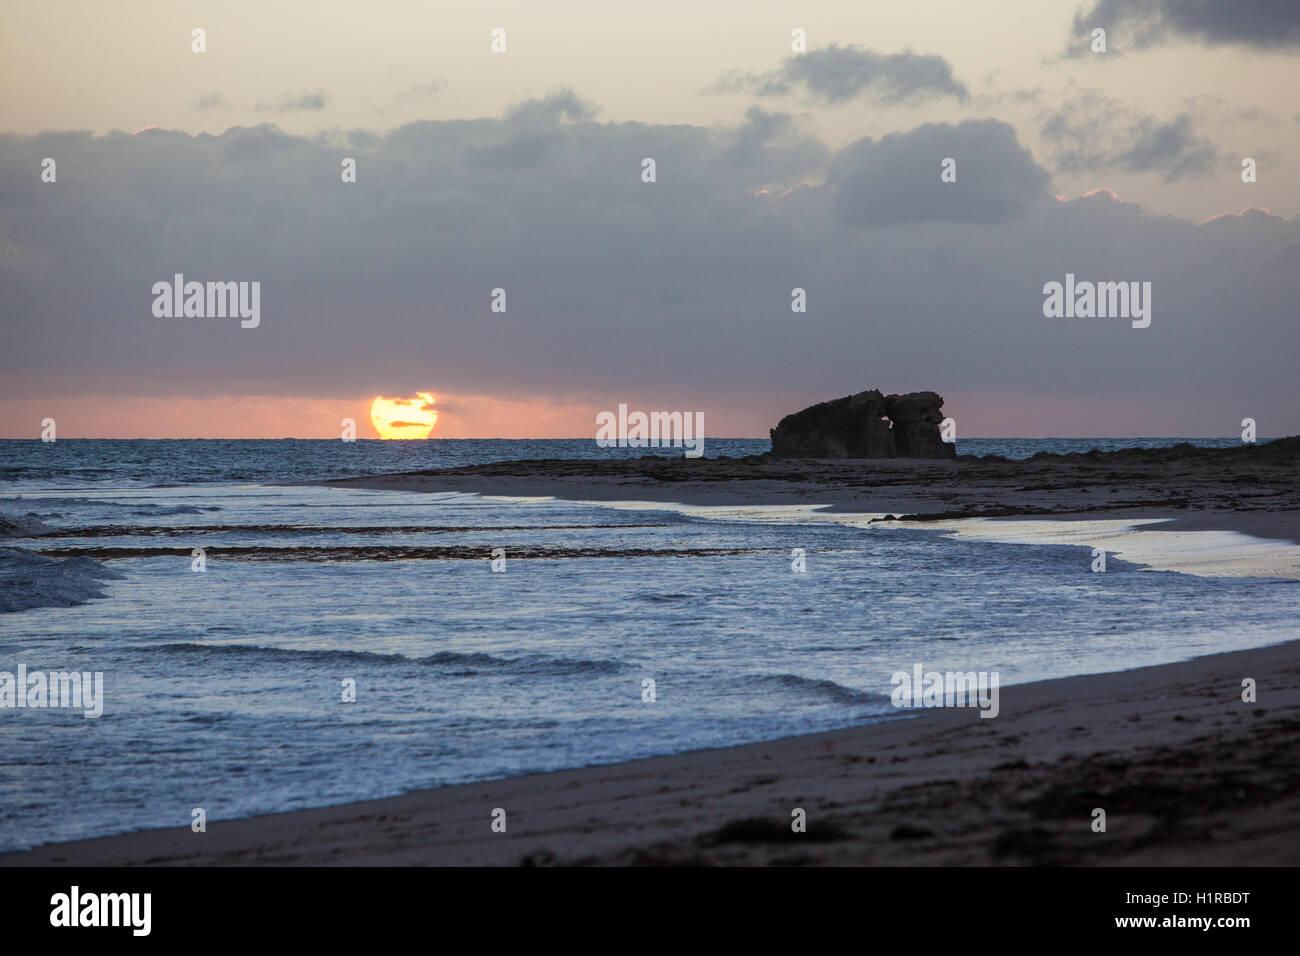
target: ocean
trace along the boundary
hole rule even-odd
[[[103,673],[102,717],[56,708],[0,708],[0,850],[148,828],[189,826],[193,809],[203,807],[210,827],[237,817],[393,795],[410,790],[809,733],[893,716],[891,674],[902,669],[997,671],[1004,684],[1159,663],[1291,639],[1300,601],[1295,582],[1148,572],[1112,557],[1104,574],[1091,574],[1087,548],[959,540],[935,531],[802,520],[787,509],[745,512],[366,490],[280,483],[526,458],[637,456],[641,450],[598,449],[592,441],[114,441],[0,442],[0,672],[77,671]],[[1036,440],[960,441],[959,452],[1023,457],[1036,452],[1174,444],[1182,439]],[[705,454],[738,456],[766,451],[766,440],[707,441]],[[1237,439],[1191,441],[1227,448]],[[791,570],[800,548],[807,571]]]

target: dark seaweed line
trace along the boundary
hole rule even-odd
[[[358,535],[471,533],[480,532],[582,530],[658,528],[660,524],[468,526],[305,526],[284,524],[279,525],[136,526],[132,525],[101,525],[52,529],[31,535],[32,538],[73,538],[191,535],[225,533],[353,534]]]
[[[490,560],[494,555],[483,547],[281,547],[236,546],[204,549],[206,559],[222,558],[230,560],[291,562],[430,560]],[[784,552],[786,548],[677,548],[663,549],[633,548],[627,549],[575,548],[499,545],[508,559],[542,559],[727,556],[766,552]],[[53,558],[87,557],[102,560],[171,556],[189,559],[193,553],[189,547],[125,547],[46,548],[36,553]]]

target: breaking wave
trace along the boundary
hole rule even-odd
[[[618,661],[558,658],[529,654],[518,658],[500,657],[480,652],[464,653],[445,651],[422,657],[334,649],[326,650],[274,648],[257,645],[180,642],[142,646],[140,650],[151,653],[240,657],[258,659],[271,663],[330,665],[334,663],[416,665],[441,668],[467,675],[485,671],[507,672],[543,676],[610,674],[624,670],[626,665]]]
[[[75,557],[60,561],[20,548],[0,548],[0,612],[13,612],[42,607],[71,607],[104,596],[100,582],[110,579],[122,579],[123,575],[87,557]]]

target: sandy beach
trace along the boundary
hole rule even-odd
[[[1293,865],[1300,862],[1300,790],[1300,641],[1160,666],[1003,688],[999,717],[983,720],[974,709],[928,709],[882,723],[757,744],[417,792],[383,800],[230,821],[212,820],[202,835],[183,826],[38,848],[0,857],[2,865],[700,865]],[[807,833],[794,834],[789,823],[795,807],[807,811]],[[1257,681],[1258,702],[1242,702],[1242,680]],[[506,833],[489,829],[494,808],[506,810]],[[1106,833],[1091,831],[1094,808],[1107,811]]]

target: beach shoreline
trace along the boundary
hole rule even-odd
[[[1295,483],[1295,453],[1288,440],[1258,455],[1253,447],[1224,453],[1118,452],[1011,461],[962,458],[947,460],[861,460],[691,459],[648,456],[639,459],[514,461],[419,472],[311,482],[315,485],[382,491],[471,494],[516,499],[552,498],[622,507],[675,508],[713,516],[768,519],[821,520],[930,529],[982,540],[1096,547],[1149,568],[1210,576],[1300,578],[1300,484]]]
[[[192,833],[188,825],[54,844],[0,856],[3,866],[252,865],[1090,865],[1293,865],[1300,861],[1300,843],[1292,839],[1300,820],[1300,640],[1161,665],[1003,687],[999,716],[984,720],[977,709],[944,708],[905,712],[910,716],[838,730],[731,747],[417,791],[389,798],[233,820],[209,820],[207,833]],[[807,833],[795,834],[789,826],[796,807],[807,812]],[[1257,702],[1242,701],[1245,678],[1257,682]],[[491,831],[495,809],[506,811],[506,833]],[[1091,828],[1097,808],[1106,810],[1106,832]]]

